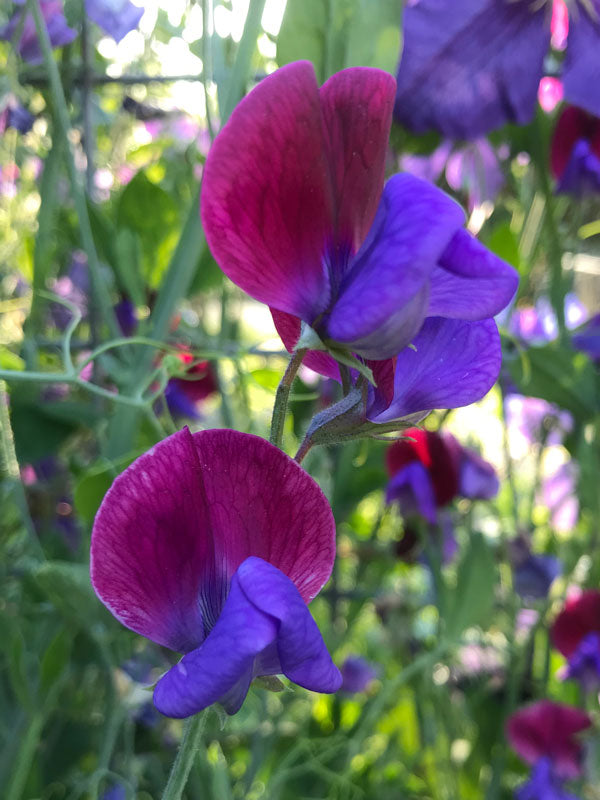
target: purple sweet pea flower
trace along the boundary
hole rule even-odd
[[[550,511],[551,524],[556,530],[564,533],[571,532],[576,525],[579,513],[579,503],[577,495],[577,484],[578,472],[576,463],[571,460],[562,464],[553,472],[543,480],[540,492],[537,501]]]
[[[562,573],[562,563],[557,557],[545,555],[537,555],[532,553],[527,541],[523,538],[519,538],[511,543],[511,553],[513,564],[513,575],[515,591],[524,599],[542,599],[546,597],[554,580]]]
[[[22,134],[28,133],[31,129],[36,118],[17,101],[10,98],[0,115],[0,134],[11,127]]]
[[[360,656],[348,656],[340,668],[342,679],[342,684],[339,690],[348,693],[357,693],[364,692],[377,677],[380,671],[372,664]]]
[[[565,790],[563,785],[564,781],[560,777],[556,775],[551,759],[547,757],[543,757],[534,764],[529,780],[516,790],[515,796],[516,800],[578,800],[578,798]]]
[[[17,8],[9,21],[0,31],[0,40],[10,41],[21,23],[22,15],[26,13],[25,21],[23,25],[23,29],[18,46],[19,53],[22,58],[32,64],[41,63],[43,59],[32,14],[25,12],[25,8]],[[78,33],[69,27],[64,16],[62,0],[40,0],[40,8],[46,24],[51,45],[54,48],[63,46],[72,42]],[[26,0],[15,0],[16,6],[23,6]]]
[[[554,622],[551,631],[552,642],[568,661],[565,678],[578,680],[586,691],[597,691],[600,686],[600,592],[596,590],[589,590],[569,600]]]
[[[508,122],[527,123],[533,116],[538,88],[551,39],[551,15],[549,5],[503,0],[414,0],[404,10],[404,47],[399,67],[395,116],[417,133],[434,129],[451,138],[476,138]],[[570,10],[570,24],[563,73],[564,92],[566,100],[600,116],[599,70],[597,55],[600,44],[600,7],[596,0],[573,4]]]
[[[289,350],[297,344],[303,322],[326,344],[381,363],[397,357],[383,390],[371,397],[368,418],[380,421],[435,408],[466,404],[485,395],[497,377],[500,357],[497,330],[492,318],[513,296],[517,283],[516,273],[463,230],[464,213],[449,197],[435,187],[408,174],[395,175],[384,185],[384,168],[395,86],[389,74],[370,68],[351,68],[335,75],[319,90],[311,63],[298,61],[265,78],[239,105],[209,151],[204,173],[201,206],[203,225],[212,252],[226,274],[250,295],[271,307],[277,329]],[[325,353],[309,353],[307,365],[339,380],[337,364]]]
[[[121,41],[126,34],[137,27],[145,10],[135,5],[128,0],[85,0],[85,9],[88,17],[117,42]]]
[[[600,313],[592,317],[572,338],[572,343],[574,348],[586,354],[593,362],[600,363]]]
[[[485,138],[480,138],[454,151],[449,157],[445,172],[449,186],[456,192],[465,192],[468,198],[468,206],[470,211],[484,203],[494,203],[505,181],[495,150]]]
[[[566,107],[559,118],[553,134],[551,150],[551,169],[557,181],[556,193],[570,193],[578,195],[600,191],[600,119],[591,115],[576,107]]]
[[[159,680],[154,692],[154,704],[165,716],[188,717],[217,701],[231,714],[241,707],[253,677],[284,673],[290,680],[314,691],[335,692],[341,686],[341,675],[331,660],[318,629],[306,606],[329,578],[335,554],[335,527],[329,504],[312,478],[284,453],[258,437],[229,430],[211,430],[192,434],[184,427],[135,461],[114,483],[102,503],[93,527],[90,566],[93,586],[100,599],[124,625],[159,644],[186,655]]]

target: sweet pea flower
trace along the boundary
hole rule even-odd
[[[397,119],[417,133],[432,129],[452,138],[476,138],[508,122],[523,124],[529,122],[534,113],[537,93],[553,31],[551,8],[548,3],[503,0],[415,0],[404,8],[404,45],[398,71],[398,85],[395,112]],[[569,7],[569,28],[562,74],[565,99],[600,117],[600,69],[597,55],[600,44],[600,5],[597,0],[580,0]],[[554,14],[554,43],[561,45],[565,28],[559,14]]]
[[[316,596],[331,574],[335,553],[335,525],[329,505],[315,481],[284,453],[259,437],[230,430],[210,430],[192,434],[185,428],[156,445],[118,477],[104,499],[93,525],[91,548],[91,580],[98,597],[123,625],[159,644],[186,655],[159,680],[154,691],[154,704],[164,715],[180,718],[190,716],[219,701],[230,715],[240,709],[253,677],[282,673],[297,684],[314,691],[335,692],[341,684],[340,672],[333,664],[306,604]]]
[[[405,431],[406,438],[400,439],[389,447],[385,456],[390,479],[386,492],[387,503],[398,501],[404,516],[418,514],[430,523],[437,523],[439,510],[459,496],[475,499],[490,499],[497,494],[499,483],[493,467],[472,450],[462,447],[451,434],[441,434],[414,428]]]
[[[562,573],[562,565],[560,560],[554,556],[532,553],[527,541],[524,537],[520,537],[511,542],[511,559],[513,563],[513,577],[515,591],[526,600],[542,599],[546,597],[554,580]]]
[[[0,40],[10,41],[21,23],[22,17],[26,14],[21,36],[18,45],[18,51],[22,59],[32,64],[38,64],[42,62],[43,58],[37,35],[35,24],[32,15],[23,8],[26,0],[14,0],[17,7],[9,21],[0,31]],[[52,48],[68,45],[77,36],[77,32],[68,26],[63,11],[63,5],[62,0],[40,0],[40,8],[45,21]]]
[[[551,148],[551,170],[557,182],[556,193],[570,193],[578,195],[600,191],[600,118],[594,116],[581,109],[571,106],[564,109],[558,120],[553,134]]]
[[[357,693],[364,692],[375,679],[377,678],[379,671],[376,667],[365,659],[359,656],[348,656],[343,663],[340,669],[342,680],[341,691],[352,694]]]
[[[384,183],[384,169],[395,89],[392,76],[371,68],[352,68],[336,74],[319,89],[311,63],[297,61],[266,77],[238,106],[210,149],[205,167],[201,201],[201,215],[209,247],[224,272],[248,294],[271,307],[276,326],[288,350],[297,346],[302,330],[312,347],[326,347],[380,363],[387,376],[370,402],[369,419],[395,419],[408,413],[473,402],[488,391],[499,372],[500,356],[497,329],[492,317],[509,302],[517,286],[516,273],[463,229],[464,215],[459,206],[438,188],[409,174],[397,174]],[[337,364],[327,353],[309,353],[307,365],[339,380]]]
[[[572,344],[575,349],[584,353],[595,363],[600,363],[600,313],[595,315],[586,322],[572,338]]]
[[[145,10],[135,5],[128,0],[85,0],[85,10],[89,18],[118,43],[129,32],[137,27]]]
[[[554,646],[569,660],[565,678],[578,680],[586,690],[600,689],[600,591],[589,589],[573,599],[568,600],[564,608],[557,617],[551,629],[551,635]]]
[[[170,413],[176,418],[185,417],[192,419],[199,419],[198,404],[203,400],[218,391],[218,382],[213,366],[207,361],[196,362],[192,354],[188,352],[182,352],[177,356],[183,365],[190,365],[185,371],[187,378],[172,377],[168,382],[164,394]]]
[[[533,767],[531,778],[515,795],[518,800],[577,800],[563,788],[563,781],[580,776],[582,769],[583,747],[576,735],[590,727],[591,719],[584,711],[565,705],[552,702],[548,700],[541,700],[512,714],[507,721],[506,734],[512,748],[524,761]]]
[[[35,118],[29,111],[13,98],[9,99],[0,115],[0,134],[11,128],[22,134],[28,133],[32,128]]]

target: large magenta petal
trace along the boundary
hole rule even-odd
[[[335,244],[342,247],[350,245],[354,253],[359,249],[373,222],[383,187],[385,162],[396,87],[395,81],[389,74],[377,69],[355,67],[335,74],[321,87],[320,96],[325,125],[325,143],[327,158],[330,165],[336,203],[336,221]]]
[[[479,320],[489,318],[500,312],[510,301],[517,290],[519,278],[516,270],[485,247],[467,231],[461,230],[456,233],[440,258],[438,267],[432,272],[428,316],[439,316],[469,320]]]
[[[233,578],[230,593],[217,623],[203,644],[187,655],[158,682],[154,695],[154,703],[163,714],[174,717],[190,716],[217,701],[223,702],[228,713],[235,713],[242,704],[251,681],[261,671],[257,657],[275,642],[277,655],[269,673],[282,672],[293,681],[314,691],[335,692],[341,684],[341,675],[331,660],[320,633],[305,604],[293,583],[276,568],[259,558],[248,558],[240,566]]]
[[[522,124],[530,120],[534,112],[539,81],[542,76],[543,61],[550,44],[550,16],[543,7],[536,9],[530,3],[493,0],[422,0],[406,5],[404,13],[404,47],[399,67],[397,98],[395,113],[398,119],[416,132],[435,129],[450,137],[473,139],[509,121]]]
[[[464,221],[464,212],[451,198],[432,184],[406,173],[393,176],[387,183],[371,230],[342,283],[337,301],[322,325],[327,336],[369,359],[380,360],[392,357],[407,345],[421,325],[428,298],[428,279],[442,253]]]
[[[567,101],[595,115],[600,117],[600,62],[598,55],[600,48],[600,7],[596,2],[594,6],[596,19],[592,20],[582,2],[570,17],[566,56],[563,73],[564,95]]]
[[[237,107],[210,150],[204,171],[201,201],[201,216],[209,246],[218,263],[231,280],[256,299],[310,322],[327,307],[330,292],[327,272],[323,266],[323,257],[333,230],[333,199],[329,169],[324,150],[322,113],[314,70],[310,62],[297,62],[281,68],[263,80]]]
[[[498,331],[494,320],[470,322],[433,317],[427,319],[413,343],[415,348],[406,348],[399,354],[396,361],[394,398],[387,408],[381,412],[379,405],[373,404],[366,415],[372,422],[385,422],[416,413],[438,408],[454,408],[470,404],[483,397],[493,385],[499,373],[501,362],[501,351]]]
[[[564,778],[576,777],[580,774],[583,755],[583,746],[575,735],[590,727],[591,719],[585,712],[579,709],[545,700],[541,700],[512,714],[507,723],[506,730],[508,739],[515,752],[525,761],[530,764],[535,764],[540,758],[547,757],[551,759],[558,775]]]
[[[264,439],[230,430],[204,431],[193,435],[186,429],[169,437],[131,465],[113,484],[97,515],[92,536],[91,570],[93,585],[100,598],[123,624],[159,643],[181,652],[196,648],[219,617],[234,572],[247,557],[255,555],[275,565],[295,583],[305,602],[313,598],[330,576],[335,554],[335,527],[329,504],[316,483],[291,459]]]

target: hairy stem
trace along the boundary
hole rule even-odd
[[[206,721],[207,712],[205,711],[187,720],[177,756],[172,768],[165,790],[162,796],[162,800],[180,800],[186,785],[188,777],[199,749],[202,735]]]
[[[301,348],[292,355],[281,381],[277,389],[272,416],[270,441],[281,449],[283,437],[283,431],[291,388],[298,369],[307,351],[305,348]]]

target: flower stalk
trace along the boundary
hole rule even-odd
[[[303,348],[298,350],[292,355],[281,381],[277,389],[272,416],[270,439],[271,443],[282,449],[283,432],[291,388],[295,377],[305,355],[307,350]]]
[[[206,724],[207,712],[204,711],[186,720],[185,726],[178,753],[172,767],[166,787],[162,796],[162,800],[180,800],[186,785],[191,770],[200,747],[203,732]]]

